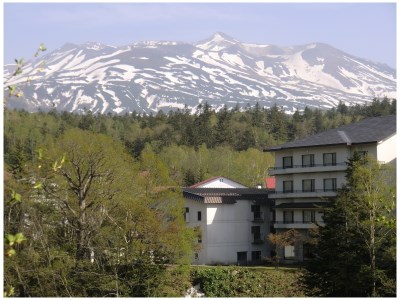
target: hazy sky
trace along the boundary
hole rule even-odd
[[[396,3],[390,3],[208,3],[34,3],[3,3],[4,25],[4,63],[9,63],[18,57],[31,58],[39,44],[43,42],[50,52],[68,42],[78,44],[90,41],[118,46],[145,40],[163,40],[195,42],[208,38],[215,32],[223,32],[245,43],[271,44],[282,46],[297,45],[315,42],[326,43],[350,54],[377,62],[385,63],[392,67],[396,67]]]

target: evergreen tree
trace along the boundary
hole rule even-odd
[[[268,124],[269,130],[277,141],[282,142],[286,141],[288,137],[288,122],[287,120],[288,118],[284,111],[275,104],[273,107],[268,110]]]
[[[348,183],[339,191],[337,200],[333,202],[333,207],[327,211],[324,217],[325,226],[321,227],[315,252],[317,258],[308,265],[303,281],[310,296],[344,297],[387,296],[396,296],[395,258],[393,254],[395,248],[394,183],[389,179],[395,177],[385,166],[381,166],[375,161],[368,157],[364,158],[356,155],[349,160],[346,178]]]
[[[231,140],[231,134],[229,126],[230,122],[230,114],[226,106],[226,104],[221,111],[217,114],[217,119],[218,119],[215,130],[215,136],[214,140],[216,145],[220,146],[221,145],[228,144]]]

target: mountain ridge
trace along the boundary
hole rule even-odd
[[[336,106],[341,101],[349,105],[366,103],[377,97],[394,98],[396,93],[396,75],[395,70],[386,65],[355,57],[324,43],[313,43],[285,47],[243,43],[223,33],[216,33],[211,37],[193,44],[184,42],[164,41],[146,41],[120,46],[114,46],[93,42],[89,42],[79,45],[67,43],[42,57],[47,63],[41,72],[37,72],[40,59],[35,60],[24,66],[22,74],[14,78],[10,84],[19,84],[25,96],[20,99],[10,99],[7,104],[9,108],[23,108],[29,111],[56,109],[81,113],[89,109],[94,113],[125,113],[134,111],[146,113],[165,110],[188,108],[194,113],[199,103],[207,102],[217,111],[225,105],[230,107],[253,105],[258,101],[261,106],[268,107],[277,104],[290,113],[306,106],[325,109]],[[13,66],[7,65],[4,71],[5,78],[11,74]]]

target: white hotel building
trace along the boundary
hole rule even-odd
[[[215,177],[183,189],[185,201],[185,220],[188,226],[201,228],[201,237],[198,241],[200,249],[193,259],[193,264],[212,264],[235,265],[260,264],[262,258],[269,255],[269,246],[265,238],[269,232],[272,218],[270,201],[268,199],[268,190],[264,188],[249,188],[227,178],[223,177]]]
[[[193,264],[258,264],[262,258],[271,257],[271,247],[266,238],[270,232],[282,232],[293,228],[306,235],[309,229],[323,224],[324,207],[337,196],[337,191],[345,182],[346,161],[356,152],[371,155],[382,163],[396,164],[396,116],[386,116],[366,119],[360,122],[347,125],[311,136],[267,149],[275,154],[275,167],[269,170],[269,175],[275,176],[275,190],[248,188],[238,183],[223,177],[216,177],[183,189],[186,211],[184,216],[188,226],[200,228],[202,233],[199,243],[202,249],[193,258]],[[293,245],[285,247],[279,255],[286,262],[301,262],[310,256],[307,245],[300,240]]]
[[[355,152],[371,155],[382,163],[396,164],[396,116],[386,116],[382,117],[368,118],[360,122],[347,125],[311,136],[307,138],[290,142],[267,149],[275,154],[275,167],[269,170],[269,175],[276,177],[276,190],[267,197],[275,200],[275,218],[273,226],[277,233],[293,228],[305,234],[316,224],[323,225],[323,216],[328,200],[336,197],[338,188],[345,184],[345,171],[347,167],[346,162]],[[302,261],[309,256],[307,244],[299,242],[294,245],[286,247],[280,255],[287,261]]]

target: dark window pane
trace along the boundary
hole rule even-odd
[[[292,156],[287,156],[289,157],[283,157],[283,168],[292,168],[293,166],[293,161]]]

